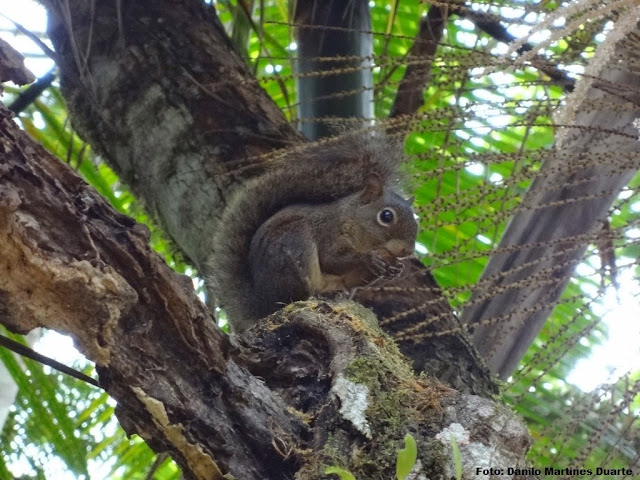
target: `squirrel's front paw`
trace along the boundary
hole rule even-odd
[[[392,255],[385,251],[373,251],[368,255],[370,256],[369,269],[375,274],[377,278],[394,278],[400,275],[404,268],[404,264]]]
[[[315,294],[312,298],[324,301],[333,301],[337,302],[348,299],[351,299],[352,295],[350,291],[344,290],[336,290],[332,291],[324,292]]]

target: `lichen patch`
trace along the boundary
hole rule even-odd
[[[370,426],[366,418],[365,413],[369,405],[368,401],[369,391],[368,387],[362,384],[358,384],[348,379],[341,374],[338,374],[335,379],[331,391],[341,400],[341,406],[339,412],[343,417],[351,422],[355,427],[359,431],[369,439],[372,438]]]

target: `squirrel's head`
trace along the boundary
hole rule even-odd
[[[363,229],[365,234],[358,237],[363,239],[362,251],[384,249],[394,256],[400,258],[408,256],[414,251],[417,229],[417,221],[411,205],[413,199],[407,200],[399,194],[383,184],[379,176],[373,173],[367,177],[365,187],[357,195],[357,200],[359,213],[357,217],[361,223],[358,227]]]

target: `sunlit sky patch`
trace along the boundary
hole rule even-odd
[[[54,67],[54,62],[43,54],[42,50],[32,40],[21,34],[15,35],[11,33],[16,29],[10,19],[20,24],[30,31],[38,33],[45,32],[47,22],[43,7],[32,0],[0,0],[0,33],[0,37],[7,41],[17,50],[27,57],[25,61],[26,66],[38,77],[43,75]],[[45,43],[52,49],[52,45],[46,39]]]

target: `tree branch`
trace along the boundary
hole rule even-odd
[[[428,85],[432,61],[441,38],[448,16],[448,7],[431,5],[426,16],[420,20],[420,24],[418,34],[407,55],[408,65],[401,81],[389,116],[393,118],[401,115],[411,115],[417,112],[418,108],[424,103],[424,92]],[[419,59],[421,62],[411,62],[412,59]]]
[[[0,307],[2,322],[21,333],[40,325],[71,334],[82,352],[96,362],[101,385],[118,401],[117,416],[127,432],[140,434],[156,452],[169,451],[190,478],[217,479],[228,473],[244,480],[296,477],[306,480],[324,478],[324,466],[333,463],[351,470],[361,478],[391,477],[395,469],[396,447],[408,431],[418,440],[422,472],[428,477],[452,476],[449,425],[462,424],[474,441],[460,447],[461,458],[469,460],[463,475],[473,476],[473,452],[484,451],[502,467],[522,465],[529,440],[525,429],[509,410],[472,395],[457,394],[437,381],[415,376],[392,342],[376,328],[374,319],[355,304],[312,301],[291,305],[234,342],[224,335],[194,293],[190,280],[173,273],[148,247],[148,233],[129,219],[114,212],[69,169],[32,145],[10,120],[1,121],[0,139],[7,154],[0,166]],[[119,3],[68,1],[62,13],[51,0],[50,31],[59,56],[62,85],[76,126],[105,154],[200,268],[211,252],[210,233],[226,199],[245,178],[259,174],[265,167],[255,156],[301,140],[261,90],[232,49],[214,13],[199,1],[144,1]]]
[[[586,250],[585,235],[599,230],[621,188],[628,183],[640,166],[638,131],[634,126],[640,101],[640,76],[619,59],[634,58],[638,49],[637,35],[628,35],[625,39],[614,29],[606,41],[619,43],[615,46],[611,44],[601,46],[574,92],[569,98],[559,121],[555,150],[545,162],[539,174],[523,199],[520,210],[511,220],[498,246],[499,253],[492,255],[479,283],[484,287],[475,289],[470,306],[463,311],[463,321],[471,325],[478,324],[474,334],[474,343],[493,371],[506,380],[515,368],[551,312],[551,307],[539,308],[546,305],[555,305],[567,285],[574,267]],[[531,280],[537,278],[551,279],[553,283],[532,288]],[[473,302],[477,297],[501,290],[483,302]],[[509,318],[506,322],[491,322],[500,316]],[[523,269],[518,266],[531,264]]]
[[[100,388],[100,385],[98,381],[81,372],[37,352],[25,345],[3,335],[0,335],[0,346],[20,355],[50,367],[60,372]]]
[[[8,105],[8,109],[15,113],[16,115],[22,112],[38,98],[45,90],[51,86],[57,75],[52,71],[51,71],[38,79],[24,91],[20,93],[16,99],[12,103]]]
[[[148,246],[148,230],[113,210],[68,167],[26,138],[3,108],[0,123],[0,142],[4,152],[0,165],[0,315],[0,322],[15,332],[23,333],[40,326],[71,335],[79,349],[96,364],[101,386],[118,402],[117,414],[126,432],[139,434],[158,452],[167,451],[194,478],[222,478],[221,472],[233,471],[237,478],[254,479],[272,478],[274,472],[290,472],[293,466],[284,463],[272,444],[274,435],[287,436],[294,445],[301,445],[306,426],[257,379],[243,371],[230,357],[230,340],[216,327],[214,318],[196,296],[190,280],[173,272]]]
[[[35,78],[31,72],[24,66],[24,57],[10,46],[6,41],[0,39],[0,83],[8,81],[11,81],[18,85],[21,85],[31,83]],[[0,87],[0,93],[2,90]]]

